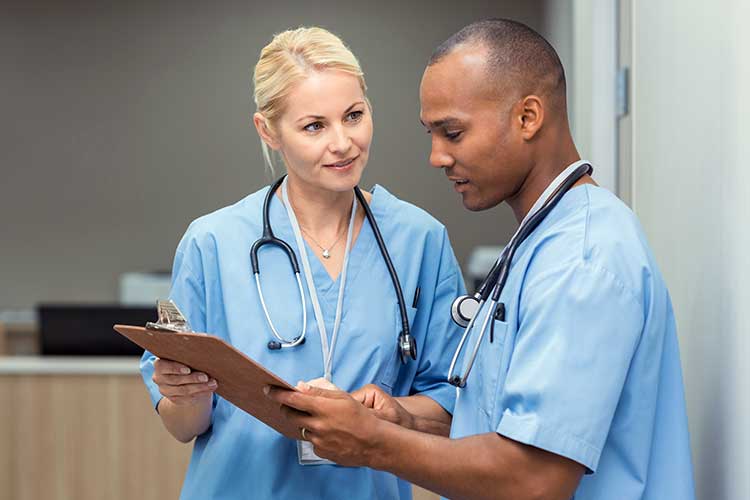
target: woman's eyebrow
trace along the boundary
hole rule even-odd
[[[306,115],[297,119],[296,122],[305,121],[312,119],[315,120],[324,120],[325,118],[324,116],[316,115]]]
[[[306,115],[299,118],[295,121],[298,122],[312,119],[313,120],[324,120],[326,117],[319,115],[314,115]],[[350,112],[356,105],[364,104],[364,101],[357,101],[352,104],[345,110],[343,114]]]

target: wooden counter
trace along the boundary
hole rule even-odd
[[[173,439],[163,427],[152,407],[138,371],[138,358],[61,358],[0,356],[0,499],[27,500],[122,500],[177,499],[192,448]],[[439,497],[415,487],[415,499],[431,500]]]
[[[138,360],[74,359],[6,358],[0,360],[0,498],[18,500],[59,499],[91,500],[98,499],[178,499],[183,476],[189,460],[191,446],[178,443],[163,428],[151,405],[138,372]]]

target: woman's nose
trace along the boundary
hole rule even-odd
[[[352,141],[350,136],[345,129],[341,128],[334,128],[332,132],[331,142],[329,144],[329,152],[336,154],[343,154],[347,152],[351,147]]]

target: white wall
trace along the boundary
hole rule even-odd
[[[635,0],[633,14],[633,205],[644,226],[671,291],[678,322],[689,413],[698,499],[750,499],[750,362],[750,349],[747,307],[750,303],[750,209],[750,125],[746,117],[750,116],[750,34],[740,25],[750,17],[750,3],[739,0],[704,1],[692,0],[662,0],[658,2]]]
[[[547,17],[549,26],[545,30],[554,37],[549,40],[555,45],[555,35],[564,32],[570,40],[569,54],[558,50],[566,70],[568,89],[569,112],[572,132],[580,155],[594,164],[594,177],[601,186],[617,193],[617,119],[615,113],[615,85],[617,62],[617,0],[547,0],[547,10],[556,15]]]

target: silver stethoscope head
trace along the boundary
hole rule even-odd
[[[463,328],[466,328],[477,313],[480,307],[482,298],[480,294],[476,293],[473,295],[464,295],[460,296],[454,300],[451,306],[451,316],[454,322],[459,326]]]

